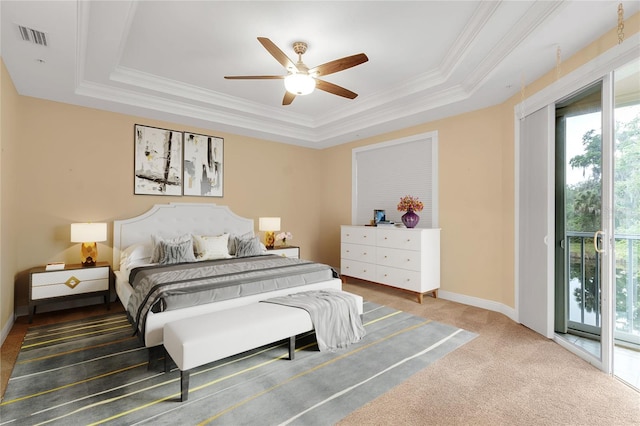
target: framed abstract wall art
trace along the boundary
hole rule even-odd
[[[145,126],[136,124],[134,131],[134,145],[135,149],[134,162],[134,194],[182,196],[182,132],[166,129]]]
[[[214,197],[223,197],[223,159],[224,139],[222,138],[185,132],[184,137],[184,164],[183,187],[183,195]]]

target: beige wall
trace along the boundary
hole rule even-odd
[[[16,238],[16,231],[12,226],[15,221],[15,212],[13,207],[16,202],[16,190],[12,183],[15,176],[16,163],[12,160],[15,156],[16,141],[19,135],[18,110],[19,96],[7,71],[4,62],[0,60],[0,207],[0,318],[1,322],[0,329],[4,331],[6,325],[12,322],[14,294],[13,280],[16,269],[16,257],[14,249]]]
[[[11,209],[17,220],[10,225],[20,237],[12,248],[17,256],[12,274],[20,274],[17,292],[18,306],[24,306],[27,299],[25,269],[53,261],[79,263],[79,245],[69,243],[69,224],[78,221],[103,221],[110,222],[142,213],[154,204],[172,202],[210,202],[230,206],[235,213],[256,220],[260,216],[281,216],[283,230],[290,230],[306,257],[319,258],[319,251],[313,242],[319,239],[317,224],[320,216],[321,201],[317,195],[321,186],[316,150],[215,132],[27,97],[19,97],[17,109],[20,122],[20,133],[14,144],[15,155],[8,159],[16,165],[14,174],[11,178],[12,188],[21,196]],[[225,181],[223,198],[171,197],[133,195],[133,129],[135,123],[220,136],[225,139],[224,148]],[[100,261],[111,261],[111,237],[108,242],[98,244]],[[13,284],[3,284],[3,288]]]
[[[18,307],[26,303],[24,270],[51,261],[78,262],[79,246],[69,242],[69,224],[76,221],[111,221],[142,213],[155,203],[178,202],[212,202],[229,206],[237,214],[255,219],[264,215],[281,216],[283,229],[294,233],[293,243],[301,245],[303,257],[339,266],[339,225],[351,223],[351,150],[356,147],[429,131],[437,131],[439,138],[439,214],[442,231],[442,289],[514,307],[513,267],[514,263],[514,149],[513,106],[521,100],[521,94],[500,105],[320,151],[190,127],[19,96],[2,66],[2,147],[1,202],[2,240],[0,317],[4,328],[12,315],[14,277],[19,276]],[[133,127],[135,123],[225,137],[225,198],[133,196]],[[563,64],[562,73],[567,73],[613,46],[618,40],[613,30]],[[525,92],[529,96],[554,81],[555,69],[527,88]],[[99,260],[111,261],[110,236],[108,242],[99,245]],[[624,24],[627,35],[639,32],[637,14]]]
[[[439,167],[439,214],[441,231],[441,289],[448,291],[500,302],[508,304],[513,301],[513,286],[504,286],[503,269],[511,267],[502,247],[502,239],[513,235],[509,222],[514,213],[507,199],[505,204],[503,185],[511,180],[513,176],[503,176],[503,122],[512,119],[503,114],[504,108],[500,106],[484,109],[388,134],[328,149],[325,153],[325,161],[333,165],[329,180],[330,186],[327,196],[327,204],[339,202],[341,208],[326,216],[334,220],[323,225],[330,234],[330,243],[324,243],[333,248],[329,262],[339,264],[339,224],[351,224],[351,150],[356,147],[396,139],[415,134],[433,131],[438,131]],[[494,246],[491,250],[483,249],[485,243]]]

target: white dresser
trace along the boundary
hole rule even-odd
[[[341,230],[341,273],[343,277],[349,276],[406,290],[417,294],[420,304],[425,293],[432,293],[437,298],[437,290],[440,286],[440,229],[435,229],[353,226],[342,225]]]

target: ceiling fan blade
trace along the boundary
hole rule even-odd
[[[266,75],[261,75],[263,76],[226,76],[223,78],[228,79],[283,79],[287,76]]]
[[[285,105],[290,105],[294,99],[295,99],[296,95],[286,91],[284,96],[282,104]]]
[[[322,76],[327,75],[347,69],[361,64],[368,61],[368,57],[363,53],[350,56],[339,59],[320,65],[309,70],[309,74],[313,75]]]
[[[316,79],[316,88],[320,90],[340,96],[351,99],[355,99],[358,95],[351,91],[342,87],[329,82],[318,79]]]
[[[286,54],[275,45],[270,39],[263,37],[258,37],[258,40],[269,53],[284,67],[291,72],[298,70],[294,62],[289,59]]]

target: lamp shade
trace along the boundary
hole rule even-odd
[[[259,231],[280,231],[280,217],[259,217]]]
[[[316,80],[307,74],[299,73],[295,73],[287,76],[284,81],[285,89],[289,92],[296,95],[305,95],[309,94],[313,92],[316,86]]]
[[[73,223],[71,226],[71,242],[78,242],[82,243],[87,242],[101,242],[107,240],[107,223]]]

